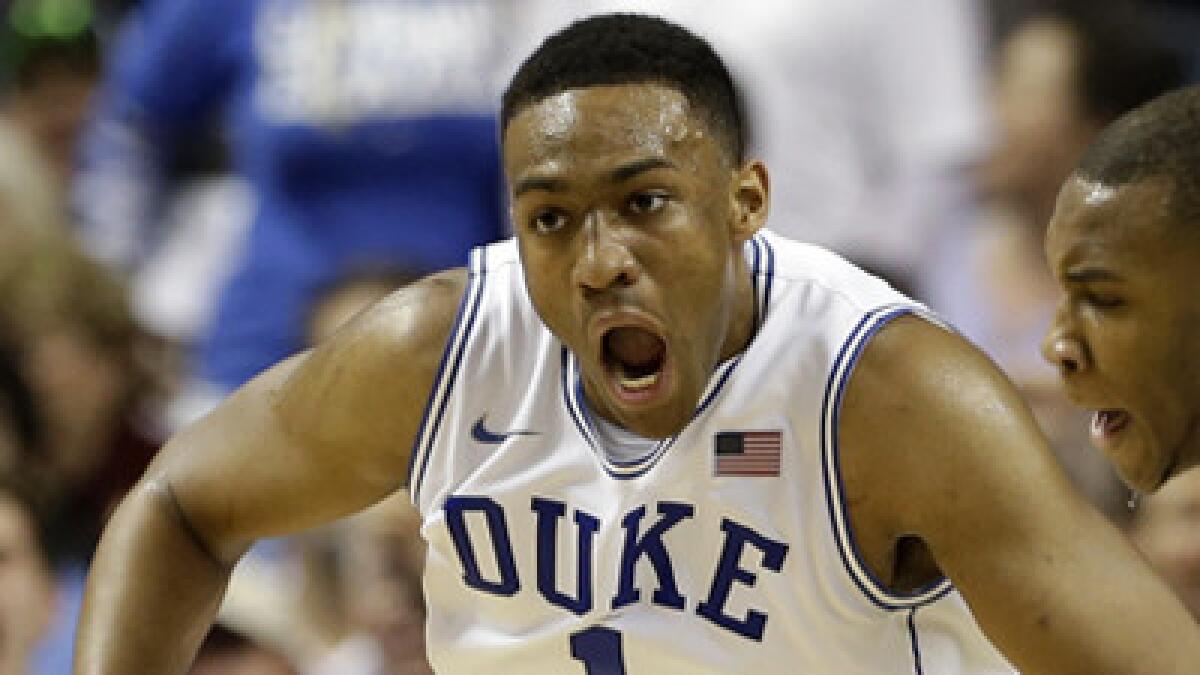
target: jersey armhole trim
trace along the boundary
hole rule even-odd
[[[455,322],[445,347],[434,382],[413,447],[408,468],[408,488],[412,502],[419,509],[423,482],[446,408],[452,392],[467,345],[478,317],[486,279],[486,247],[478,247],[471,251],[468,268],[468,284],[460,302]]]
[[[940,326],[946,325],[919,305],[889,304],[870,311],[857,324],[841,347],[834,362],[826,387],[822,406],[821,429],[821,458],[823,479],[829,519],[839,555],[847,574],[867,599],[879,608],[888,611],[912,609],[936,602],[954,588],[949,579],[942,577],[910,593],[897,593],[887,588],[863,560],[852,533],[841,474],[838,437],[839,417],[846,384],[862,351],[873,336],[889,322],[901,316],[914,315]]]

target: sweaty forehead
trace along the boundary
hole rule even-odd
[[[1055,212],[1047,232],[1047,251],[1052,262],[1081,249],[1121,247],[1131,251],[1150,248],[1170,237],[1170,186],[1167,181],[1155,179],[1119,185],[1111,185],[1075,176],[1068,180],[1060,193]]]
[[[705,150],[716,150],[716,144],[704,122],[681,92],[663,85],[651,84],[628,84],[571,89],[528,106],[514,116],[504,134],[505,165],[511,177],[528,169],[550,164],[579,163],[594,159],[598,161],[634,157],[656,157],[673,158],[677,163],[707,159]]]

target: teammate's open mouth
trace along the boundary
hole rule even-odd
[[[627,326],[613,328],[605,332],[603,339],[603,354],[607,369],[614,381],[619,398],[629,402],[636,402],[648,400],[661,390],[667,356],[666,342],[662,338],[646,328]]]
[[[1097,410],[1093,413],[1090,431],[1093,438],[1099,440],[1110,438],[1127,427],[1131,419],[1126,411],[1118,409]]]

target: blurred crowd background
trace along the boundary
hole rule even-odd
[[[757,0],[735,3],[719,0],[7,0],[0,3],[0,675],[69,673],[72,636],[88,562],[108,512],[137,479],[165,438],[264,367],[323,338],[367,304],[416,276],[464,262],[469,247],[508,235],[495,115],[505,78],[543,35],[575,18],[604,10],[637,10],[665,14],[709,37],[741,80],[753,148],[773,172],[772,230],[835,249],[929,304],[989,353],[1019,383],[1078,486],[1135,540],[1200,616],[1200,480],[1181,481],[1130,508],[1129,495],[1087,443],[1087,417],[1068,406],[1037,350],[1058,294],[1042,258],[1041,240],[1059,186],[1090,139],[1112,118],[1165,90],[1200,80],[1200,6],[1190,0]],[[311,534],[259,544],[242,564],[193,672],[208,674],[424,674],[418,526],[403,494],[364,514]]]

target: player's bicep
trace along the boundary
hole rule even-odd
[[[464,274],[457,272],[430,277],[382,301],[316,349],[278,364],[236,392],[212,413],[171,440],[151,471],[151,476],[169,484],[186,518],[217,555],[228,560],[253,539],[298,531],[359,510],[403,485],[412,445],[461,295]]]
[[[1155,655],[1146,649],[1156,629],[1170,634],[1176,604],[1111,524],[1099,514],[1072,487],[1017,392],[993,364],[959,337],[916,319],[903,319],[884,329],[867,350],[847,392],[841,433],[861,484],[874,488],[875,514],[885,514],[887,532],[921,537],[939,565],[965,597],[986,635],[1025,672],[1136,672],[1142,662],[1168,664],[1170,655]],[[1144,623],[1132,630],[1116,614],[1117,608]],[[1165,613],[1159,616],[1150,597],[1161,600]]]
[[[840,434],[844,443],[863,472],[906,505],[893,513],[892,527],[900,531],[929,526],[954,527],[960,519],[944,520],[947,512],[986,519],[1000,519],[1038,507],[1038,500],[1056,498],[1077,499],[1020,394],[994,364],[961,337],[916,317],[902,317],[885,326],[866,347],[851,377],[843,404]]]

